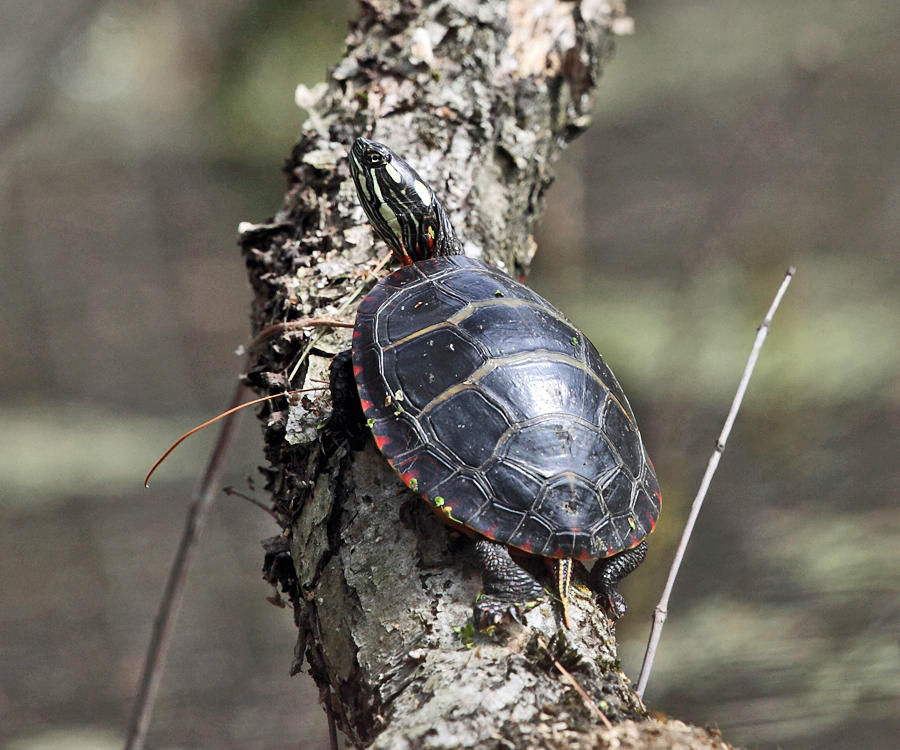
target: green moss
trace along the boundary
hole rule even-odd
[[[476,632],[473,621],[469,620],[463,627],[454,627],[453,629],[456,634],[464,646],[468,649],[473,649]]]

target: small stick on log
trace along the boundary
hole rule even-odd
[[[548,654],[557,670],[561,673],[578,693],[587,707],[593,711],[601,720],[606,727],[611,730],[613,728],[611,723],[604,713],[600,709],[596,703],[588,694],[577,680],[553,655],[543,638],[538,637],[537,642],[544,650]]]
[[[251,342],[247,349],[252,352],[261,344],[273,336],[292,331],[302,330],[312,327],[331,327],[352,328],[354,324],[352,321],[342,321],[327,317],[319,318],[306,318],[274,324],[269,326],[259,333]]]
[[[666,619],[669,599],[696,521],[740,407],[763,344],[767,336],[771,321],[796,271],[795,267],[790,266],[758,331],[729,412],[722,429],[693,503],[660,600],[654,611],[654,619],[643,661],[636,692],[642,699],[647,685],[664,623]]]

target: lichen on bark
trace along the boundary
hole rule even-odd
[[[290,552],[294,573],[287,584],[298,628],[296,671],[305,660],[339,726],[355,744],[382,748],[519,747],[599,747],[604,729],[593,709],[554,666],[555,658],[613,722],[645,718],[645,711],[617,663],[613,627],[584,590],[575,587],[571,630],[563,629],[551,602],[528,612],[525,627],[513,626],[491,637],[471,633],[471,606],[480,584],[468,539],[444,526],[391,470],[371,442],[357,452],[328,430],[329,395],[325,389],[302,406],[318,437],[294,429],[287,440],[288,406],[264,410],[267,485],[286,533],[282,541],[269,540],[267,560]],[[347,51],[320,92],[299,91],[310,115],[285,166],[289,185],[281,211],[267,224],[242,225],[241,243],[255,292],[253,322],[256,333],[276,323],[320,316],[351,320],[359,295],[369,284],[379,253],[357,202],[346,162],[347,148],[359,134],[381,140],[409,160],[440,196],[469,254],[478,255],[517,276],[525,274],[536,247],[531,233],[560,148],[588,125],[597,81],[611,51],[610,24],[625,11],[618,2],[539,0],[484,2],[477,0],[365,0],[349,34]],[[349,345],[345,329],[292,329],[261,343],[245,382],[269,394],[327,382],[329,356]]]

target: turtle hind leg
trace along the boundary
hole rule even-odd
[[[365,419],[357,389],[353,369],[351,349],[346,349],[335,355],[330,366],[330,387],[332,399],[332,415],[329,421],[329,433],[340,441],[344,441],[354,450],[360,450],[364,446],[366,436]]]
[[[601,605],[611,619],[616,620],[626,613],[626,601],[617,588],[620,581],[640,565],[646,556],[647,548],[647,543],[645,539],[637,546],[596,562],[590,574],[590,587],[597,595]]]
[[[543,587],[526,571],[513,560],[506,545],[483,538],[475,540],[475,548],[482,567],[483,591],[476,600],[474,607],[474,622],[477,630],[484,630],[513,619],[518,621],[523,610],[545,599]]]

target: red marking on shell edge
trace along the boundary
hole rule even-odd
[[[357,377],[361,374],[362,370],[362,366],[360,365],[353,365],[353,370],[354,376],[358,376]]]
[[[593,557],[585,551],[578,555],[576,559],[581,560],[579,561],[586,562],[596,558]]]
[[[533,553],[533,544],[530,542],[525,542],[518,546],[523,551],[529,553]]]
[[[364,412],[368,413],[373,407],[373,403],[361,397],[360,401]]]
[[[377,447],[382,451],[385,445],[390,442],[387,436],[381,435],[375,435],[374,437]]]

